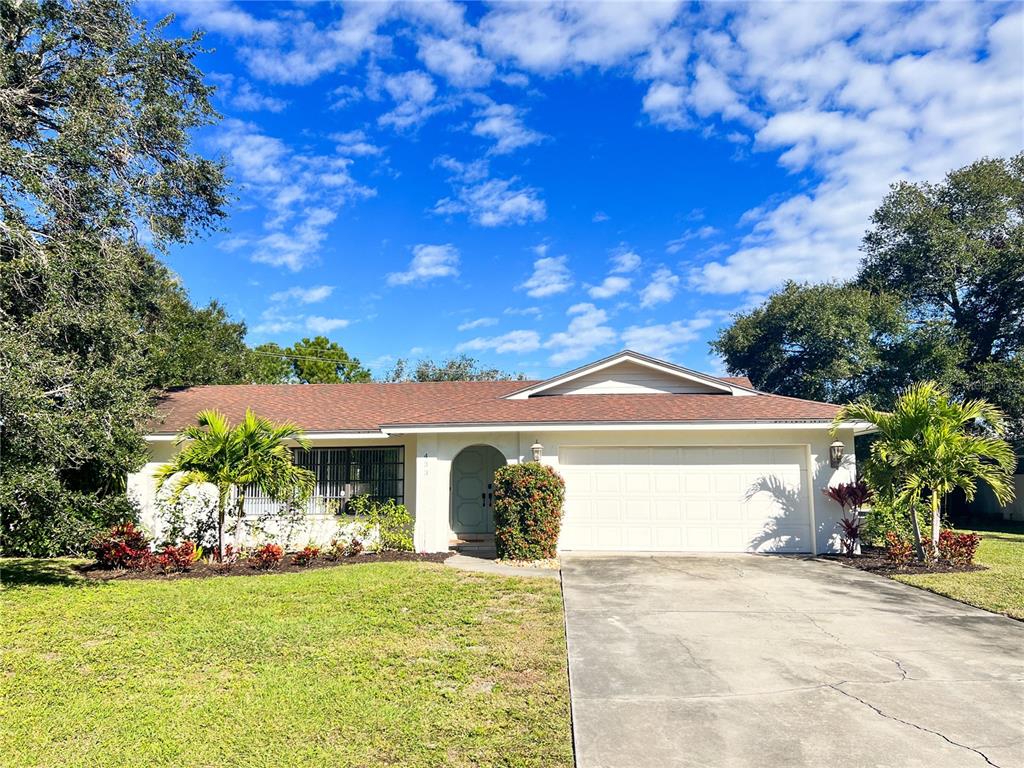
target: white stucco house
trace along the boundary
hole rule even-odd
[[[452,542],[493,534],[491,483],[496,466],[539,458],[565,477],[566,500],[559,548],[563,550],[735,552],[823,552],[837,549],[840,508],[821,493],[825,486],[854,479],[853,437],[864,425],[843,423],[835,439],[829,431],[838,406],[758,392],[743,378],[714,377],[633,352],[625,351],[543,381],[202,386],[166,393],[147,437],[151,461],[129,478],[129,492],[141,506],[143,523],[153,530],[161,525],[152,472],[176,451],[176,435],[201,409],[216,408],[236,423],[248,408],[275,421],[292,421],[303,427],[314,448],[296,452],[296,460],[316,472],[319,483],[307,510],[305,538],[327,542],[345,521],[344,501],[356,493],[395,498],[408,506],[415,519],[415,545],[418,551],[446,551]]]

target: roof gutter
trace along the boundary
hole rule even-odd
[[[430,425],[383,425],[382,429],[391,434],[464,433],[533,431],[557,432],[576,431],[701,431],[758,430],[785,430],[832,429],[832,420],[740,421],[720,421],[657,422],[601,422],[597,421],[505,423],[453,423]],[[840,429],[856,428],[855,422],[844,422],[839,425]]]

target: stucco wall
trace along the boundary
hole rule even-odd
[[[349,442],[343,440],[317,441],[316,446],[368,446],[405,445],[405,502],[415,520],[415,546],[418,551],[445,551],[452,537],[450,518],[450,480],[452,461],[463,448],[478,444],[491,445],[502,453],[510,464],[531,458],[530,446],[537,440],[544,446],[542,462],[559,469],[558,454],[562,446],[716,446],[739,445],[795,445],[803,447],[809,456],[809,496],[813,505],[815,543],[819,552],[838,549],[837,522],[841,514],[840,508],[820,492],[828,485],[851,480],[855,474],[852,432],[848,431],[839,435],[849,452],[840,468],[834,471],[829,465],[829,445],[833,441],[826,428],[811,429],[707,430],[651,430],[488,432],[413,435],[385,440]],[[168,460],[176,450],[172,442],[150,443],[150,461],[138,472],[128,476],[128,493],[139,504],[143,525],[154,535],[159,535],[162,527],[152,476],[155,469]],[[338,533],[338,519],[330,516],[309,517],[307,529],[293,535],[293,541],[304,543],[309,539],[325,544]]]
[[[159,504],[153,475],[157,469],[168,462],[177,450],[174,441],[155,441],[148,444],[149,460],[138,472],[129,474],[127,484],[128,496],[139,506],[141,526],[153,537],[159,539],[167,526]],[[288,536],[291,545],[300,547],[310,542],[325,546],[333,538],[351,537],[351,518],[332,515],[311,515],[305,518],[304,524],[287,531],[268,525],[265,537],[282,542]],[[348,440],[341,439],[313,440],[313,447],[367,447],[404,446],[405,474],[405,504],[414,518],[416,514],[417,480],[415,471],[417,442],[415,435],[401,438]],[[196,504],[216,505],[212,486],[204,493],[197,494]],[[260,543],[255,533],[243,526],[242,544]]]
[[[478,444],[488,444],[502,452],[511,464],[531,457],[530,446],[537,440],[544,446],[542,462],[559,469],[558,452],[562,446],[715,446],[738,445],[798,445],[805,448],[809,456],[809,495],[813,505],[815,542],[818,552],[838,550],[837,524],[842,509],[821,493],[826,486],[851,480],[855,475],[852,431],[844,431],[839,436],[849,452],[840,468],[833,470],[829,465],[829,446],[833,439],[826,428],[813,429],[745,430],[661,430],[651,431],[629,430],[583,431],[486,432],[419,435],[416,469],[418,477],[417,508],[423,512],[417,518],[416,547],[424,551],[440,551],[447,548],[451,537],[449,487],[452,461],[462,448]]]

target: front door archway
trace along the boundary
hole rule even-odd
[[[503,454],[490,445],[473,445],[462,450],[455,458],[452,464],[451,485],[451,526],[454,534],[493,534],[495,529],[493,511],[493,480],[495,470],[507,463]]]

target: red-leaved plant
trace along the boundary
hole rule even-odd
[[[320,556],[321,551],[318,546],[308,545],[292,556],[292,563],[297,566],[304,567],[309,565]]]
[[[201,555],[201,548],[197,548],[193,541],[185,541],[180,546],[166,545],[161,552],[156,555],[155,562],[164,573],[183,572],[190,570],[193,564]]]
[[[952,565],[962,567],[972,565],[976,551],[981,541],[981,537],[974,533],[958,533],[950,529],[943,529],[940,533],[938,548],[939,557],[947,561]]]
[[[93,538],[90,544],[98,565],[103,568],[118,569],[144,570],[152,565],[152,553],[149,547],[149,540],[143,531],[130,522],[114,525],[106,534],[100,534]]]
[[[903,568],[909,563],[913,556],[913,545],[906,539],[894,531],[890,531],[885,534],[886,546],[886,556],[888,560],[898,567]]]
[[[854,481],[824,488],[823,493],[841,506],[844,514],[838,524],[841,531],[841,542],[844,554],[851,556],[856,552],[860,536],[860,526],[859,509],[870,500],[872,493],[864,480]]]
[[[257,548],[249,555],[248,562],[252,568],[260,570],[269,570],[277,568],[280,564],[284,556],[284,552],[280,546],[276,544],[266,544]]]

